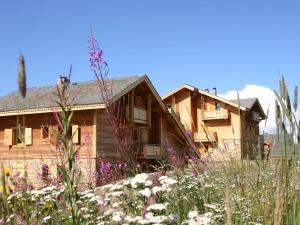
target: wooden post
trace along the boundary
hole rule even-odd
[[[152,111],[151,107],[152,99],[151,94],[148,94],[147,105],[147,123],[148,123],[147,127],[150,128],[151,128],[151,111]]]
[[[164,139],[163,134],[163,125],[162,114],[163,116],[162,112],[159,112],[159,122],[160,138],[160,155],[162,155],[163,149],[163,137]]]
[[[188,112],[190,116],[190,119],[189,130],[193,130],[193,119],[192,104],[192,93],[193,92],[189,91],[189,99],[190,99]]]
[[[172,107],[175,112],[177,113],[176,105],[176,100],[175,95],[172,95]],[[176,110],[176,111],[175,111],[175,110]]]
[[[24,128],[25,126],[25,115],[22,115],[23,119],[22,117],[23,121],[22,122]]]
[[[96,109],[93,114],[93,158],[96,158],[97,156],[97,116],[98,112]]]
[[[244,153],[245,149],[244,142],[243,127],[243,115],[240,110],[239,108],[239,114],[238,114],[240,118],[239,121],[240,138],[240,148],[241,154],[240,159],[242,160],[244,157]]]
[[[134,96],[135,89],[132,89],[130,99],[130,117],[132,127],[134,124],[134,107],[135,103],[134,99],[135,95]]]
[[[19,115],[17,115],[16,118],[16,126],[18,129],[19,125]]]

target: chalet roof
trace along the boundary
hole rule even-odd
[[[186,88],[192,91],[194,91],[212,98],[220,101],[238,108],[239,107],[237,99],[229,100],[223,98],[219,96],[209,92],[208,91],[199,89],[191,85],[187,84],[184,84],[180,86],[162,97],[163,100],[167,98],[181,90]],[[257,103],[260,109],[263,118],[266,118],[266,116],[257,98],[248,98],[246,99],[240,99],[240,109],[246,111],[248,111]]]
[[[35,109],[40,109],[51,108],[53,105],[53,95],[56,91],[57,85],[51,85],[49,86],[45,86],[28,88],[27,91],[26,98],[23,99],[21,95],[16,91],[9,94],[0,98],[0,114],[7,114],[7,112],[11,112],[23,110]],[[90,80],[92,81],[87,81],[75,83],[71,83],[71,93],[76,96],[73,102],[73,105],[88,105],[101,104],[103,103],[96,80]],[[115,98],[119,96],[120,94],[134,86],[144,80],[146,76],[130,76],[128,77],[124,77],[112,79],[108,80],[108,85],[111,86],[112,93]]]
[[[244,99],[230,99],[229,101],[233,103],[238,104],[239,101],[240,105],[246,108],[251,109],[254,105],[258,99],[256,98],[246,98]]]

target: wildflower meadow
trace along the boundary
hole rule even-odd
[[[70,129],[73,113],[71,103],[73,97],[69,95],[69,88],[68,83],[57,87],[53,104],[53,116],[58,126],[56,149],[58,157],[54,163],[58,169],[58,173],[53,173],[47,163],[40,163],[35,180],[29,179],[25,164],[24,173],[10,168],[8,164],[1,163],[0,208],[0,225],[33,224],[55,225],[60,224],[69,225],[109,225],[164,224],[169,225],[250,224],[256,225],[265,224],[300,224],[300,159],[296,153],[275,161],[261,158],[259,153],[255,160],[225,161],[215,161],[207,154],[201,155],[191,143],[188,152],[183,156],[178,154],[167,141],[167,156],[165,160],[159,161],[152,167],[145,170],[130,150],[130,143],[125,134],[122,116],[118,109],[118,105],[112,100],[110,91],[106,83],[108,73],[107,64],[103,59],[103,55],[93,35],[90,40],[90,46],[89,53],[91,69],[98,83],[100,92],[104,100],[111,125],[118,143],[118,153],[120,157],[114,162],[102,158],[98,165],[97,173],[87,173],[80,164],[77,154],[82,146],[73,145]],[[277,98],[276,104],[278,132],[284,135],[287,148],[294,148],[300,139],[299,124],[295,116],[298,98],[296,93],[292,104],[283,78],[280,82],[280,91],[276,92]],[[26,83],[24,58],[22,56],[20,67],[20,89],[22,96],[26,97]],[[38,189],[34,184],[38,182],[42,184]],[[98,182],[89,182],[97,178]],[[254,149],[258,154],[260,149]],[[69,76],[71,80],[71,71]]]

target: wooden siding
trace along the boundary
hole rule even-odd
[[[179,117],[186,130],[193,130],[192,110],[192,100],[191,91],[187,89],[183,89],[178,93],[177,94],[172,96],[165,100],[165,104],[172,105],[173,110],[174,110]]]
[[[11,146],[5,145],[4,140],[4,130],[9,129],[16,126],[17,120],[17,116],[13,116],[3,117],[0,118],[0,158],[5,159],[29,159],[34,158],[34,159],[55,157],[55,146],[48,141],[42,140],[42,134],[41,130],[43,126],[55,126],[53,115],[50,113],[43,114],[29,115],[24,116],[24,126],[31,129],[32,135],[31,143],[27,139],[27,145],[23,146]],[[85,143],[89,138],[92,141],[84,145],[80,151],[80,157],[84,158],[93,156],[93,110],[88,110],[86,111],[76,111],[72,120],[72,124],[79,127],[79,134],[78,138],[80,138],[79,143]]]
[[[186,146],[182,143],[186,143],[185,142],[182,136],[183,135],[179,135],[178,127],[173,124],[172,121],[167,118],[167,115],[163,114],[162,116],[161,125],[161,134],[162,150],[161,148],[162,153],[161,153],[163,157],[167,157],[167,151],[168,145],[171,145],[177,153],[182,154],[182,158],[184,155],[184,150]]]
[[[202,134],[208,132],[210,138],[206,138],[202,141],[206,149],[213,153],[214,157],[221,159],[228,158],[240,159],[246,156],[250,150],[248,142],[255,143],[257,142],[259,135],[259,130],[258,123],[254,122],[249,112],[240,110],[233,106],[219,100],[203,94],[186,89],[183,89],[164,99],[165,104],[171,105],[175,112],[176,112],[185,128],[193,131],[197,137],[205,137],[207,136]],[[228,112],[228,116],[221,116],[214,119],[207,120],[203,118],[204,112],[216,112],[218,103],[221,111]],[[203,145],[199,145],[199,150],[204,151]],[[217,148],[222,151],[217,152]],[[195,142],[198,143],[199,139]]]
[[[97,117],[96,130],[97,136],[96,140],[97,144],[97,150],[96,156],[97,158],[102,157],[113,157],[117,156],[117,142],[114,136],[108,116],[105,109],[101,110],[98,110]]]

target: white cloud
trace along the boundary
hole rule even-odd
[[[239,96],[239,98],[258,98],[261,105],[266,115],[269,106],[269,110],[267,122],[265,130],[266,133],[272,133],[276,132],[275,111],[275,97],[276,99],[274,92],[269,88],[262,86],[254,85],[250,84],[245,86],[242,90],[238,90]],[[226,99],[237,99],[237,91],[235,90],[236,91],[230,90],[232,91],[228,91],[224,94],[219,95]],[[261,132],[263,131],[265,123],[263,120],[260,124],[260,128]]]

